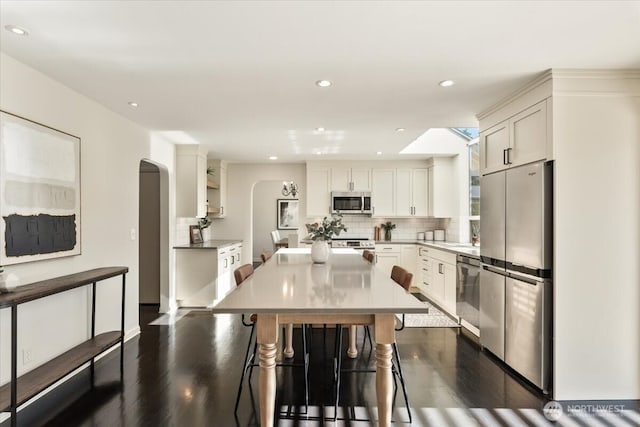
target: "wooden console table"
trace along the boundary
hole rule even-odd
[[[129,267],[104,267],[36,282],[18,288],[14,291],[0,294],[0,309],[11,308],[11,381],[0,387],[0,412],[11,412],[11,426],[17,426],[17,408],[28,400],[84,364],[90,362],[91,384],[94,379],[94,360],[96,356],[120,343],[120,371],[122,377],[123,369],[125,294],[125,277]],[[31,301],[84,286],[92,284],[91,323],[91,338],[70,349],[64,353],[17,378],[17,309],[19,305]],[[110,331],[95,335],[95,317],[96,283],[117,276],[122,276],[121,319],[121,331]]]

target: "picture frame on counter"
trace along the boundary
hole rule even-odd
[[[299,227],[299,199],[277,199],[277,228],[283,230],[297,230]]]
[[[202,231],[199,225],[190,225],[190,243],[194,244],[199,243],[203,243]]]

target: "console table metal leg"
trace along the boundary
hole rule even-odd
[[[125,326],[125,287],[126,277],[124,273],[122,276],[122,287],[121,310],[121,327],[120,350],[120,374],[122,379],[123,375],[124,357],[124,348]]]
[[[92,282],[92,293],[91,316],[91,338],[93,339],[95,336],[95,314],[96,308],[95,310],[96,300],[96,282]],[[94,381],[95,377],[95,358],[92,358],[90,364],[90,378],[91,386],[94,387],[95,383]]]
[[[11,377],[11,426],[14,427],[17,425],[17,306],[12,306],[11,309]]]

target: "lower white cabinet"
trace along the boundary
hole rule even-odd
[[[416,270],[417,273],[414,277],[414,286],[418,287],[421,292],[427,296],[431,294],[430,286],[431,282],[431,260],[429,256],[429,248],[420,246],[417,251]]]
[[[233,271],[239,266],[241,261],[242,243],[237,243],[229,246],[193,249],[181,248],[176,251],[176,299],[179,307],[207,307],[216,303],[227,295],[235,286]]]
[[[416,271],[417,248],[415,244],[405,244],[401,246],[401,262],[399,265],[409,272],[413,274],[414,276],[412,283],[414,287],[417,280],[416,275]]]
[[[380,244],[375,247],[376,264],[377,268],[382,270],[386,275],[390,276],[393,265],[400,265],[402,256],[401,245],[395,244]]]
[[[452,315],[456,315],[456,276],[457,272],[456,267],[456,254],[444,251],[434,249],[430,249],[429,254],[431,261],[431,289],[430,287],[431,296],[440,306],[448,311]]]

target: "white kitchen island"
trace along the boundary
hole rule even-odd
[[[298,323],[313,324],[351,324],[374,325],[376,346],[376,385],[378,409],[378,426],[389,426],[391,422],[393,381],[392,376],[392,344],[395,340],[395,313],[426,313],[424,305],[355,251],[347,249],[334,249],[327,264],[312,264],[309,248],[280,249],[270,261],[258,269],[238,287],[212,308],[213,313],[257,313],[257,339],[259,344],[260,424],[264,426],[273,426],[274,420],[276,380],[275,369],[276,344],[280,324]]]

